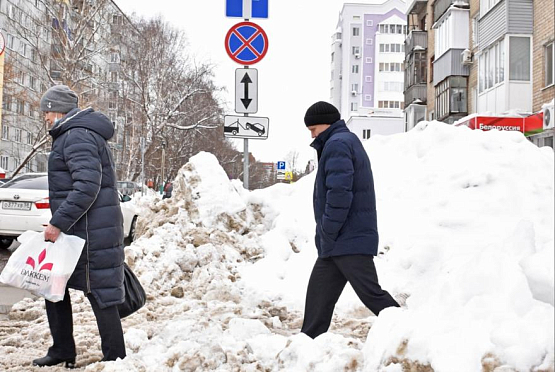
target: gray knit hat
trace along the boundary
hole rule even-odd
[[[57,85],[48,89],[44,94],[41,99],[40,103],[40,107],[41,111],[46,112],[56,112],[65,114],[78,106],[78,98],[75,92],[71,90],[68,86],[64,85]]]

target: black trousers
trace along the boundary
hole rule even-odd
[[[48,355],[55,358],[66,360],[75,358],[76,354],[76,349],[73,334],[73,326],[71,300],[67,288],[63,301],[57,302],[51,302],[45,299],[48,320],[53,341],[53,345],[48,349]],[[117,306],[112,306],[101,310],[92,294],[88,294],[87,297],[90,302],[95,315],[101,339],[101,346],[103,354],[103,361],[109,361],[116,360],[118,357],[123,359],[126,355],[122,326],[118,311]]]
[[[388,292],[380,287],[372,255],[348,255],[326,258],[317,258],[309,281],[306,298],[304,319],[301,331],[312,338],[328,331],[332,319],[334,308],[348,280],[361,301],[376,315],[385,308],[399,305]]]

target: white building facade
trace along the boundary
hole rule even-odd
[[[339,110],[351,130],[363,140],[374,134],[390,134],[404,131],[403,109],[404,105],[403,85],[404,79],[404,43],[406,31],[406,20],[403,13],[406,2],[399,0],[390,0],[380,4],[345,4],[340,14],[336,31],[332,38],[331,65],[331,79],[330,100]]]

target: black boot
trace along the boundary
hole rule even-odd
[[[75,358],[69,360],[65,360],[52,357],[48,355],[44,357],[33,360],[33,366],[37,366],[41,367],[46,366],[52,366],[65,362],[65,368],[71,369],[75,368]]]

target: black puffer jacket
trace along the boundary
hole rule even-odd
[[[124,252],[123,247],[123,228],[122,217],[116,185],[116,178],[112,155],[107,143],[114,133],[114,128],[110,120],[104,115],[89,108],[84,110],[74,109],[64,116],[49,132],[53,139],[53,144],[48,163],[48,173],[50,204],[52,215],[51,224],[61,229],[64,233],[78,236],[86,240],[84,248],[75,270],[68,283],[68,287],[85,291],[92,294],[102,308],[123,303],[124,298],[123,275]]]

